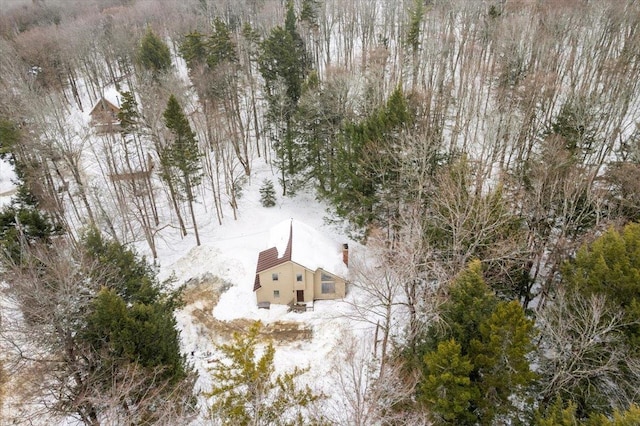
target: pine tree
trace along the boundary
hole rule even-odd
[[[364,227],[374,221],[386,223],[397,213],[398,175],[398,136],[413,122],[413,114],[400,86],[391,95],[386,103],[360,122],[344,124],[337,155],[336,170],[336,189],[329,197],[340,215],[347,217],[360,227]]]
[[[534,334],[533,321],[527,318],[518,302],[501,302],[489,290],[483,278],[480,261],[474,261],[456,279],[450,289],[449,300],[441,306],[441,315],[446,324],[442,331],[432,327],[424,340],[424,350],[423,379],[420,386],[422,392],[428,396],[421,400],[442,419],[453,419],[460,424],[491,424],[495,418],[518,417],[518,408],[528,394],[536,376],[531,372],[527,356],[533,352],[532,338]],[[450,405],[433,397],[440,391],[444,396],[444,388],[439,388],[439,381],[456,379],[449,386],[467,386],[467,382],[461,380],[462,369],[458,369],[456,375],[443,377],[434,376],[434,366],[440,365],[447,356],[453,357],[458,366],[469,364],[467,371],[468,388],[462,395],[469,398],[464,412],[461,404]]]
[[[548,407],[544,413],[537,411],[535,418],[534,426],[577,426],[582,424],[576,416],[576,405],[570,401],[565,408],[562,398],[558,397],[552,405]]]
[[[57,222],[46,212],[42,211],[36,198],[29,189],[29,185],[25,180],[25,166],[16,154],[20,150],[21,134],[20,129],[12,121],[0,119],[0,158],[8,161],[13,166],[18,178],[17,182],[18,186],[17,195],[13,197],[9,204],[0,208],[0,252],[17,265],[21,264],[24,245],[44,245],[49,246],[54,237],[62,234],[62,226]]]
[[[135,131],[139,120],[138,106],[133,93],[129,91],[126,91],[121,93],[121,105],[117,115],[122,133],[126,135],[130,134]]]
[[[194,31],[187,34],[181,44],[180,43],[179,52],[185,61],[190,72],[192,72],[199,66],[206,62],[207,50],[206,43],[204,40],[205,35],[197,31]]]
[[[317,29],[318,27],[318,0],[302,0],[300,15],[300,21],[305,22],[310,28]]]
[[[213,389],[207,394],[214,400],[209,409],[212,416],[222,424],[237,426],[282,424],[280,425],[302,425],[317,419],[309,418],[305,410],[320,397],[307,386],[301,389],[295,384],[295,378],[305,371],[296,367],[293,372],[275,375],[274,358],[275,350],[272,344],[268,344],[260,357],[256,356],[259,342],[259,334],[261,325],[258,321],[252,325],[245,335],[234,333],[233,342],[219,346],[222,357],[215,361],[212,369]]]
[[[235,45],[233,44],[228,26],[220,18],[216,17],[213,24],[213,32],[207,43],[207,63],[213,71],[220,64],[225,63],[232,63],[234,64],[238,62],[238,58]]]
[[[428,405],[436,423],[442,423],[475,425],[476,417],[471,411],[473,401],[477,400],[480,394],[479,390],[469,377],[474,367],[467,356],[462,355],[460,345],[451,339],[439,343],[436,351],[428,353],[424,358],[425,367],[423,380],[420,386],[420,400]]]
[[[576,255],[575,259],[564,265],[563,272],[563,280],[571,288],[584,295],[603,294],[614,304],[616,310],[621,309],[626,315],[626,320],[631,324],[625,329],[631,347],[637,348],[640,341],[640,326],[636,323],[640,317],[640,249],[640,224],[630,223],[625,226],[621,232],[611,228],[591,244],[581,247]]]
[[[274,187],[273,182],[270,180],[265,179],[262,186],[259,191],[261,196],[260,200],[263,207],[271,207],[275,206],[276,202],[276,195]]]
[[[176,168],[178,176],[173,173],[165,174],[165,180],[177,183],[179,189],[186,194],[186,201],[188,202],[197,243],[199,247],[200,241],[193,205],[195,198],[193,188],[199,184],[202,176],[200,160],[201,154],[193,131],[182,109],[175,96],[171,95],[168,101],[166,110],[163,115],[166,126],[173,136],[173,140],[165,149],[161,156],[166,168]]]
[[[478,338],[470,341],[470,355],[481,379],[476,383],[484,397],[476,401],[477,409],[483,419],[493,419],[499,416],[507,416],[516,414],[518,407],[511,402],[514,395],[525,395],[537,376],[530,370],[528,356],[535,350],[531,340],[534,335],[533,321],[525,317],[524,311],[517,301],[499,303],[489,318],[480,324]]]
[[[152,31],[151,27],[147,27],[145,34],[142,39],[138,49],[136,58],[139,65],[143,67],[144,69],[152,72],[154,76],[166,71],[171,67],[171,57],[169,47]]]
[[[284,196],[289,189],[295,189],[295,179],[301,168],[301,164],[297,161],[299,148],[296,144],[293,120],[302,91],[303,83],[310,69],[310,62],[302,39],[296,29],[296,19],[292,1],[288,1],[284,28],[278,26],[271,31],[270,36],[261,43],[261,51],[258,61],[260,71],[265,81],[267,99],[269,103],[268,119],[272,128],[272,136],[275,140],[278,166],[281,172],[281,180]]]
[[[25,363],[24,353],[31,353],[25,366],[33,377],[33,395],[24,396],[46,406],[49,414],[75,417],[86,424],[99,424],[105,417],[115,424],[154,424],[162,422],[185,424],[194,413],[193,396],[194,375],[180,351],[179,336],[173,312],[178,302],[179,292],[167,292],[147,263],[117,242],[104,240],[97,230],[93,229],[74,245],[60,237],[48,245],[41,241],[20,247],[22,262],[18,264],[1,256],[3,277],[13,283],[8,296],[15,301],[24,319],[15,330],[19,339],[13,340],[17,358]]]
[[[462,347],[463,354],[469,354],[471,340],[478,336],[481,324],[489,319],[498,302],[487,286],[482,275],[482,265],[478,259],[469,264],[467,268],[457,276],[454,283],[450,289],[450,299],[441,307],[441,314],[448,327],[445,338],[454,338]]]

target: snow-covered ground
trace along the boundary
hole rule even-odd
[[[226,214],[222,225],[218,225],[214,212],[203,204],[197,205],[198,219],[203,225],[200,229],[201,246],[196,246],[192,231],[182,239],[177,230],[166,228],[158,240],[158,252],[159,276],[161,280],[173,277],[177,286],[209,274],[219,278],[231,286],[220,295],[219,301],[208,314],[219,321],[258,320],[265,324],[280,322],[299,322],[302,328],[312,330],[312,338],[298,341],[273,342],[276,348],[275,363],[277,372],[291,371],[296,367],[310,369],[298,379],[329,398],[322,402],[324,410],[335,411],[340,398],[335,389],[335,375],[337,366],[343,359],[341,347],[346,339],[361,343],[362,347],[371,347],[374,331],[369,323],[353,319],[353,306],[359,291],[348,286],[345,300],[315,301],[313,311],[302,313],[287,312],[287,306],[273,304],[270,309],[258,309],[253,289],[258,253],[268,247],[270,229],[275,225],[290,218],[304,223],[318,230],[337,245],[348,242],[351,256],[360,254],[366,248],[347,238],[346,232],[337,225],[327,206],[305,191],[293,197],[278,197],[276,206],[269,208],[261,206],[259,189],[264,179],[277,180],[270,166],[258,160],[239,200],[238,219],[234,220],[230,210]],[[210,361],[216,353],[216,344],[194,319],[188,308],[177,311],[176,316],[181,333],[183,351],[198,373],[197,390],[206,392],[211,384],[209,377]],[[10,166],[3,161],[0,165],[0,192],[13,191],[15,185],[11,182],[15,177]],[[203,424],[207,401],[201,395],[202,417],[193,424]],[[136,247],[141,254],[148,254],[148,247],[141,241]],[[0,201],[7,203],[10,199],[9,194],[0,197]]]
[[[358,291],[348,285],[345,300],[315,302],[313,311],[302,313],[288,313],[286,306],[272,305],[270,310],[258,309],[253,289],[258,253],[268,247],[270,229],[275,225],[291,218],[317,230],[337,245],[348,242],[351,256],[358,256],[366,249],[350,239],[327,205],[315,199],[312,190],[300,191],[295,197],[283,197],[278,193],[276,206],[267,209],[261,205],[259,189],[265,179],[273,180],[278,191],[276,170],[261,158],[253,158],[251,175],[244,182],[238,202],[237,220],[229,206],[223,206],[224,214],[222,225],[218,224],[211,194],[206,187],[198,193],[195,209],[202,245],[197,247],[192,227],[186,237],[182,237],[172,221],[171,207],[159,189],[158,198],[162,227],[156,235],[158,273],[161,280],[173,277],[176,287],[209,274],[230,284],[206,314],[218,321],[236,321],[241,324],[249,324],[249,320],[259,320],[267,325],[282,322],[300,323],[302,329],[312,329],[311,339],[274,341],[276,372],[290,371],[297,367],[309,370],[298,378],[303,383],[328,397],[323,403],[323,412],[339,411],[340,395],[336,390],[336,373],[350,361],[345,351],[355,349],[347,346],[357,343],[359,353],[366,360],[370,356],[375,329],[371,322],[355,320],[354,305],[359,299]],[[81,169],[90,200],[99,200],[104,214],[117,221],[121,213],[115,209],[115,201],[110,200],[108,179],[104,177],[104,145],[112,142],[110,137],[95,135],[90,126],[89,107],[82,111],[73,106],[66,117],[69,146],[82,152]],[[210,361],[216,353],[216,343],[210,334],[205,333],[186,307],[176,313],[182,340],[182,349],[199,374],[197,390],[205,392],[210,388]],[[0,205],[8,203],[15,188],[15,175],[10,165],[0,161]],[[150,258],[151,253],[143,237],[129,241],[139,253]],[[119,103],[114,90],[105,87],[101,94],[115,103]],[[207,401],[201,395],[202,412],[205,416]],[[177,63],[181,75],[186,74],[184,64]],[[80,229],[84,223],[70,219]],[[206,423],[203,417],[194,424]],[[84,99],[85,104],[90,105],[89,99]]]
[[[259,189],[264,179],[277,180],[267,164],[255,165],[250,181],[243,189],[239,205],[239,218],[226,217],[221,227],[214,219],[200,229],[201,246],[196,246],[192,233],[182,240],[172,236],[159,245],[158,255],[160,266],[159,277],[164,279],[175,276],[177,286],[209,273],[231,284],[230,288],[221,294],[219,301],[209,314],[216,319],[226,321],[241,319],[259,320],[265,324],[281,321],[299,322],[313,330],[313,339],[287,343],[273,342],[276,348],[275,363],[278,372],[290,371],[295,367],[310,368],[300,380],[328,396],[335,394],[330,376],[336,367],[331,360],[345,334],[365,343],[374,336],[370,324],[351,319],[352,307],[358,292],[348,286],[345,300],[315,301],[314,310],[303,313],[288,313],[286,306],[272,304],[271,309],[258,309],[253,289],[258,253],[267,248],[270,228],[284,220],[292,218],[315,228],[337,244],[349,243],[351,256],[365,249],[345,236],[345,232],[334,225],[328,225],[325,219],[331,215],[326,206],[307,193],[301,193],[292,198],[279,196],[276,206],[269,208],[261,207]],[[209,361],[215,353],[215,345],[207,335],[202,334],[186,308],[177,313],[184,351],[199,373],[198,389],[206,391],[210,385],[208,374]],[[333,404],[330,397],[326,404]]]
[[[14,193],[16,187],[14,183],[16,176],[12,167],[7,161],[0,159],[0,206],[7,204],[10,200],[10,196]]]

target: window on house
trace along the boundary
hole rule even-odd
[[[324,294],[334,294],[335,292],[335,280],[333,276],[322,272],[321,275],[321,293]]]
[[[278,281],[279,275],[278,273],[272,273],[272,280],[274,281]]]
[[[299,273],[297,274],[296,275],[296,281],[298,282],[302,282],[303,280],[303,274]]]
[[[335,293],[335,282],[322,282],[321,285],[321,293],[324,294],[331,294]]]
[[[273,292],[273,296],[274,298],[278,298],[280,297],[280,293],[279,290],[274,290]]]

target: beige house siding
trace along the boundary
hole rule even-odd
[[[346,287],[345,280],[341,278],[322,270],[323,269],[318,269],[315,274],[314,281],[314,288],[315,300],[329,300],[341,298],[344,298],[346,293]],[[335,288],[335,293],[322,293],[322,277],[323,273],[332,277]]]
[[[327,300],[340,298],[344,298],[345,294],[345,280],[338,277],[332,276],[335,280],[335,293],[322,294],[321,270],[314,272],[294,262],[289,261],[266,270],[259,273],[260,285],[262,286],[256,290],[257,303],[268,302],[275,304],[289,304],[297,301],[297,290],[303,290],[304,302],[311,302],[314,300]],[[278,274],[278,280],[273,280],[273,274]],[[298,274],[301,275],[302,281],[297,281]],[[279,297],[274,296],[275,291],[279,291]]]

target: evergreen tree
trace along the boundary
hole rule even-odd
[[[336,179],[337,183],[334,192],[329,195],[339,214],[348,218],[357,225],[363,227],[375,221],[386,223],[397,213],[398,203],[398,173],[399,169],[398,158],[398,139],[404,130],[412,123],[414,114],[399,86],[391,95],[384,106],[378,109],[360,123],[348,123],[344,126],[337,155]]]
[[[472,383],[470,377],[473,367],[468,357],[461,354],[461,346],[452,339],[440,342],[436,350],[425,355],[424,360],[424,377],[420,387],[421,392],[420,397],[423,402],[427,404],[435,418],[436,424],[440,423],[447,424],[474,425],[476,419],[471,410],[473,401],[477,400],[480,394],[476,384]]]
[[[200,65],[205,63],[207,55],[207,47],[204,39],[205,35],[197,31],[194,31],[187,34],[181,44],[180,43],[179,52],[184,59],[190,72],[192,72]]]
[[[207,63],[213,71],[220,64],[225,63],[232,63],[234,64],[238,62],[238,58],[235,45],[233,44],[228,26],[220,18],[216,17],[213,24],[213,31],[207,43]]]
[[[260,71],[265,81],[267,100],[269,104],[268,118],[272,129],[272,136],[275,141],[278,165],[281,171],[281,179],[285,196],[290,185],[296,177],[302,166],[298,161],[298,149],[294,136],[293,119],[302,90],[303,83],[310,69],[310,62],[302,39],[296,29],[296,20],[292,0],[287,2],[287,10],[284,28],[278,26],[272,30],[270,36],[261,43],[261,51],[258,61]]]
[[[252,325],[245,335],[234,333],[233,342],[219,346],[222,357],[215,361],[212,371],[213,389],[207,394],[214,399],[210,409],[211,416],[222,424],[235,426],[262,425],[302,425],[317,419],[311,419],[305,411],[313,403],[320,398],[306,385],[302,390],[295,384],[295,378],[305,371],[296,367],[293,372],[275,375],[274,358],[275,350],[272,344],[268,344],[260,357],[256,355],[261,324],[257,322]]]
[[[167,71],[171,66],[171,57],[169,48],[152,30],[149,25],[142,39],[138,49],[136,58],[139,65],[146,70],[151,71],[155,77],[160,73]]]
[[[15,164],[15,157],[14,152],[21,138],[19,128],[11,121],[0,117],[0,158],[4,160],[8,160],[11,164]]]
[[[53,219],[50,215],[38,208],[38,202],[30,191],[25,179],[24,166],[15,154],[19,148],[22,138],[20,130],[13,122],[0,118],[0,158],[7,161],[13,166],[17,176],[18,191],[9,204],[0,209],[0,249],[8,259],[17,265],[21,264],[23,245],[27,246],[42,244],[48,246],[54,237],[62,233],[62,226]]]
[[[60,225],[56,224],[52,218],[32,205],[22,205],[16,201],[0,210],[0,248],[9,259],[19,265],[22,261],[22,253],[25,244],[29,246],[42,244],[49,245],[54,237],[62,233],[62,229]]]
[[[482,275],[482,265],[478,259],[470,263],[468,267],[457,276],[454,283],[450,289],[449,300],[441,307],[441,314],[448,327],[446,337],[455,339],[462,346],[463,354],[469,354],[471,348],[470,341],[478,336],[480,330],[480,326],[488,320],[495,309],[498,302],[487,286]]]
[[[276,195],[272,180],[267,180],[265,179],[262,186],[259,191],[261,195],[260,201],[263,207],[271,207],[275,206],[276,202]]]
[[[636,426],[640,424],[640,406],[635,404],[628,408],[630,409],[624,411],[620,410],[615,410],[611,419],[601,414],[590,418],[586,426]]]
[[[188,411],[190,394],[193,383],[193,374],[180,350],[179,333],[173,312],[176,306],[180,291],[169,293],[157,279],[154,271],[147,262],[117,242],[105,240],[96,229],[89,231],[83,238],[83,246],[92,268],[89,277],[102,287],[89,304],[83,326],[78,335],[82,345],[86,344],[101,357],[93,366],[96,377],[102,377],[92,385],[106,391],[111,385],[110,381],[118,371],[125,371],[132,368],[145,372],[141,392],[136,391],[123,400],[124,405],[135,406],[136,402],[145,398],[144,387],[162,389],[157,398],[188,404],[183,408]],[[137,418],[151,422],[155,419],[154,406],[137,407],[140,412]]]
[[[159,422],[186,422],[194,413],[193,395],[194,375],[180,351],[179,334],[173,312],[180,292],[166,292],[147,263],[118,243],[104,240],[97,230],[91,230],[74,246],[60,237],[50,244],[40,241],[19,247],[22,261],[19,265],[2,256],[3,278],[13,283],[7,296],[16,302],[24,319],[15,331],[21,338],[14,341],[19,359],[29,364],[35,385],[33,398],[41,397],[51,412],[65,417],[74,416],[86,424],[98,424],[106,418],[117,424],[155,424]],[[26,350],[30,353],[28,361],[22,357]]]
[[[534,421],[535,426],[577,426],[582,424],[576,416],[576,405],[570,401],[565,408],[562,398],[558,397],[555,401],[544,413],[538,412],[536,413],[535,422]]]
[[[160,298],[162,287],[155,280],[155,276],[151,267],[145,260],[138,257],[134,252],[127,250],[117,241],[107,241],[96,229],[91,229],[83,236],[83,246],[89,256],[94,259],[100,266],[95,273],[95,279],[108,279],[109,287],[120,297],[128,303],[152,303]]]
[[[577,409],[575,404],[571,402],[565,405],[561,398],[557,398],[553,405],[543,414],[537,412],[534,425],[537,426],[635,426],[640,424],[640,407],[637,405],[632,405],[626,410],[615,410],[612,416],[608,417],[603,414],[598,414],[590,416],[587,420],[580,419],[577,415]]]
[[[317,29],[318,27],[318,6],[319,8],[318,0],[302,0],[300,15],[300,21],[305,22],[310,28]]]
[[[441,315],[446,324],[442,330],[432,328],[427,334],[423,347],[424,351],[423,378],[420,385],[420,399],[435,416],[434,420],[443,419],[454,424],[491,424],[496,419],[519,418],[518,408],[530,391],[530,387],[536,377],[529,367],[528,355],[533,351],[532,339],[534,331],[533,322],[527,318],[518,302],[501,302],[489,290],[483,278],[480,261],[474,261],[457,277],[450,290],[449,300],[441,306]],[[435,374],[448,356],[457,369],[453,375],[441,376],[445,373]],[[459,403],[453,403],[440,400],[434,395],[446,395],[447,387],[440,387],[445,380],[454,395],[458,395]],[[468,381],[461,379],[465,370]]]
[[[178,176],[173,173],[165,175],[165,180],[176,182],[180,191],[184,192],[188,203],[197,243],[200,246],[200,240],[193,205],[195,198],[193,188],[200,183],[202,175],[200,160],[201,154],[193,131],[182,109],[175,96],[171,95],[163,115],[167,129],[169,129],[173,137],[173,141],[165,149],[161,156],[166,168],[176,168]]]
[[[582,161],[592,151],[596,138],[597,131],[594,127],[592,113],[589,109],[585,100],[581,99],[566,102],[547,130],[545,136],[558,138],[562,148],[568,151],[571,155],[574,161]]]
[[[631,348],[638,348],[640,343],[640,293],[640,224],[634,223],[629,223],[619,232],[612,227],[591,244],[581,247],[578,251],[574,260],[567,263],[563,269],[563,280],[571,288],[584,295],[603,294],[615,307],[615,311],[621,309],[625,316],[625,322],[632,324],[625,329]]]
[[[117,116],[119,121],[121,132],[125,135],[131,134],[136,128],[139,121],[139,117],[138,106],[133,93],[129,91],[126,91],[121,93],[121,104]]]
[[[88,316],[85,337],[93,348],[103,350],[109,354],[109,358],[118,362],[136,363],[148,370],[158,369],[160,377],[174,383],[186,378],[189,372],[189,368],[179,349],[179,336],[171,306],[157,299],[149,303],[136,302],[131,305],[113,289],[103,287],[91,305],[91,312]],[[107,362],[104,366],[113,367]]]
[[[523,309],[517,301],[498,303],[491,315],[487,320],[480,324],[478,338],[470,341],[470,352],[474,366],[480,375],[480,379],[477,383],[480,392],[484,397],[476,401],[477,409],[483,419],[492,419],[512,416],[519,411],[517,405],[511,400],[514,395],[523,396],[527,394],[530,386],[537,377],[530,369],[528,357],[534,350],[532,339],[534,335],[533,321],[526,318]]]

